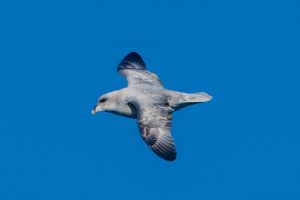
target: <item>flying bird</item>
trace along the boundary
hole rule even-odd
[[[193,104],[207,102],[211,100],[211,96],[204,92],[190,94],[169,90],[164,88],[160,80],[156,74],[147,71],[145,63],[139,54],[135,52],[131,52],[122,60],[117,69],[119,73],[126,77],[128,84],[126,88],[114,91],[103,95],[99,97],[97,104],[93,109],[92,114],[97,112],[104,111],[131,118],[137,119],[138,127],[142,138],[152,151],[165,160],[172,161],[176,159],[176,150],[173,138],[171,134],[171,129],[172,113],[180,109]]]

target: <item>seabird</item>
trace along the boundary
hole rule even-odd
[[[131,118],[137,119],[138,127],[141,135],[143,139],[153,152],[165,160],[172,161],[176,159],[176,151],[174,141],[171,132],[171,127],[172,113],[182,108],[193,104],[207,102],[211,100],[211,96],[204,92],[190,94],[169,90],[164,88],[160,80],[156,74],[147,71],[145,63],[139,54],[135,52],[131,52],[122,60],[117,69],[119,73],[126,77],[128,83],[128,87],[105,94],[99,97],[97,104],[92,111],[92,115],[97,112],[104,111]]]

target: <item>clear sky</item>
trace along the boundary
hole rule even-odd
[[[227,0],[199,1],[92,1],[57,0],[37,1],[24,1],[14,0],[0,2],[0,199],[36,200],[73,199],[133,199],[196,200],[219,199],[300,199],[300,149],[299,108],[300,26],[299,1],[249,1]],[[178,159],[173,162],[164,161],[155,155],[141,139],[135,120],[101,112],[94,117],[90,113],[99,95],[126,86],[126,80],[118,74],[116,68],[121,59],[131,51],[136,51],[143,57],[149,70],[157,74],[167,88],[187,92],[205,91],[214,97],[212,102],[188,107],[174,114],[172,130],[178,153]]]

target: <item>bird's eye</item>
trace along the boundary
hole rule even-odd
[[[107,99],[104,98],[99,101],[100,103],[104,103]]]

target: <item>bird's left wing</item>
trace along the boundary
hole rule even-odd
[[[138,85],[145,84],[155,86],[162,87],[162,84],[160,80],[157,75],[148,71],[147,71],[145,63],[141,57],[140,55],[135,52],[131,52],[122,60],[118,67],[118,72],[125,76],[128,82],[128,85]]]
[[[144,105],[138,107],[138,125],[142,138],[151,149],[155,153],[162,158],[166,160],[172,161],[176,159],[176,150],[173,138],[172,139],[171,131],[172,109],[162,104],[152,104],[150,105]]]

